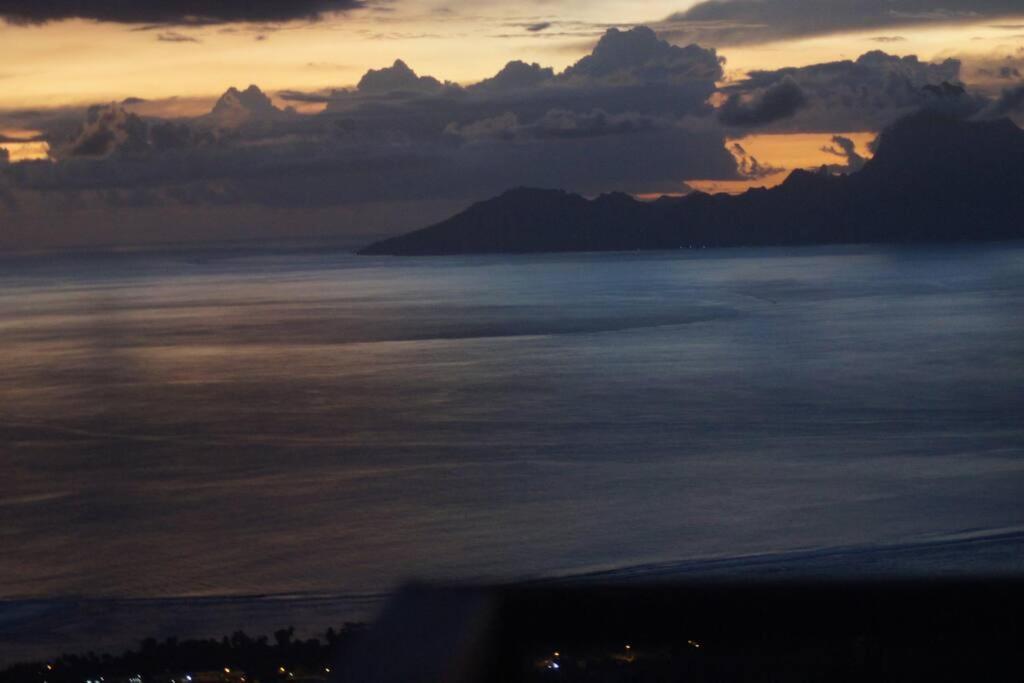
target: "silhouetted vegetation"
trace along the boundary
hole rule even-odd
[[[322,638],[296,639],[294,627],[276,631],[271,639],[266,636],[252,637],[242,631],[217,639],[196,639],[182,640],[172,637],[161,641],[151,638],[142,639],[137,648],[118,655],[89,653],[83,654],[66,654],[46,662],[18,663],[0,672],[0,683],[81,683],[88,681],[107,683],[158,680],[180,683],[248,683],[254,681],[290,682],[326,678],[332,663],[342,657],[364,627],[360,624],[347,623],[339,630],[329,627]]]

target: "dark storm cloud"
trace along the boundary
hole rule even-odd
[[[460,126],[453,124],[446,129],[447,133],[468,140],[495,139],[503,140],[522,139],[579,139],[628,134],[673,125],[670,121],[633,113],[613,115],[599,109],[588,112],[576,112],[558,109],[551,109],[535,122],[521,123],[516,115],[510,112],[496,117],[481,120]]]
[[[654,31],[647,27],[640,26],[627,31],[610,28],[599,41],[591,53],[566,69],[561,78],[568,80],[600,81],[617,83],[646,82],[672,83],[699,80],[715,81],[722,77],[722,60],[715,52],[693,44],[682,47],[658,39]]]
[[[0,0],[0,18],[14,24],[37,24],[73,18],[131,24],[178,25],[199,25],[243,22],[254,23],[318,19],[326,14],[354,9],[365,5],[361,0],[92,0]]]
[[[805,102],[787,115],[768,121],[753,116],[754,122],[767,123],[773,130],[836,132],[856,130],[879,130],[901,117],[923,108],[938,108],[951,112],[969,114],[983,107],[984,102],[964,89],[960,81],[961,63],[953,58],[934,63],[921,61],[915,56],[900,57],[873,50],[855,59],[812,65],[805,67],[751,72],[746,80],[729,86],[723,91],[730,97],[722,111],[723,122],[737,124],[751,120],[750,106],[743,107],[744,101],[758,103],[760,96],[789,83],[799,88]],[[781,96],[777,108],[786,111],[781,105],[797,102],[796,94],[789,92],[789,99]]]
[[[82,126],[51,131],[54,163],[18,164],[11,175],[23,189],[95,193],[105,198],[144,197],[149,201],[220,205],[251,203],[280,207],[332,206],[351,202],[481,198],[516,185],[558,186],[587,193],[618,189],[630,191],[679,190],[685,178],[736,178],[736,162],[725,148],[723,133],[714,123],[708,99],[723,72],[715,51],[669,45],[647,29],[608,32],[589,56],[561,74],[535,64],[512,62],[491,78],[465,88],[417,72],[400,60],[385,68],[369,70],[356,88],[324,93],[285,93],[287,100],[328,104],[322,115],[301,115],[277,108],[258,88],[229,89],[207,116],[174,121],[143,120],[115,105],[91,111]]]
[[[1003,91],[1002,95],[995,101],[991,107],[986,113],[991,116],[997,117],[1024,114],[1024,83],[1017,86]]]
[[[668,18],[660,27],[677,39],[717,45],[752,43],[841,32],[927,24],[967,22],[1023,15],[1024,9],[1018,0],[859,0],[708,0]]]
[[[129,113],[119,106],[114,105],[107,107],[92,107],[87,112],[86,120],[77,136],[66,144],[58,153],[67,157],[106,157],[118,150],[129,156],[140,153],[146,148],[148,132],[146,123],[137,115]]]
[[[146,206],[316,208],[378,202],[471,201],[520,185],[558,187],[590,194],[612,190],[635,192],[679,191],[687,179],[730,179],[762,176],[778,171],[740,149],[726,149],[724,124],[768,130],[816,131],[877,130],[906,112],[927,106],[977,104],[957,81],[960,65],[954,60],[934,64],[873,51],[856,60],[755,73],[721,91],[722,63],[714,49],[672,46],[647,29],[607,32],[590,54],[562,72],[516,60],[482,82],[462,87],[419,73],[402,61],[368,72],[355,88],[313,93],[285,92],[283,99],[327,104],[322,114],[304,115],[278,107],[258,87],[228,89],[209,114],[191,119],[162,120],[137,116],[117,104],[49,115],[23,113],[11,126],[46,131],[53,161],[9,164],[0,175],[15,192],[79,198],[117,208]],[[835,137],[829,151],[839,156],[833,170],[850,170],[863,160],[846,138]],[[726,104],[717,111],[707,102],[717,91],[726,94]]]
[[[724,125],[738,127],[755,127],[790,117],[807,104],[807,98],[800,86],[790,77],[785,79],[747,97],[733,93],[719,109],[718,118]]]

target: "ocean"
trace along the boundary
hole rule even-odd
[[[113,647],[147,635],[219,635],[235,628],[276,628],[295,620],[323,626],[372,616],[374,605],[405,581],[613,580],[715,573],[910,575],[1024,575],[1024,244],[969,246],[687,250],[681,252],[413,258],[359,257],[335,251],[243,249],[3,257],[0,270],[0,661],[101,644]]]

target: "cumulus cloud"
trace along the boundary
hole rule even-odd
[[[695,44],[680,47],[659,39],[651,28],[640,26],[627,31],[609,29],[599,41],[592,52],[565,70],[561,78],[570,80],[601,81],[625,84],[639,82],[684,82],[696,80],[716,81],[722,77],[722,61],[713,50],[708,50]]]
[[[108,106],[93,106],[87,112],[86,119],[77,135],[65,144],[52,150],[55,158],[89,157],[98,158],[107,157],[117,152],[129,156],[143,153],[148,144],[147,140],[148,130],[144,121],[136,115],[128,112],[120,105],[114,103]]]
[[[477,92],[496,92],[520,90],[539,86],[554,81],[555,77],[553,69],[549,67],[542,67],[536,63],[529,64],[518,59],[507,64],[494,76],[483,80],[473,86]]]
[[[38,24],[68,19],[81,19],[130,24],[181,25],[198,25],[245,22],[260,23],[318,19],[327,14],[350,10],[364,6],[362,0],[290,0],[286,3],[275,0],[116,0],[0,0],[0,17],[11,24]]]
[[[761,90],[743,94],[735,93],[729,96],[719,110],[718,117],[724,125],[739,127],[756,127],[793,116],[801,108],[807,104],[807,98],[801,88],[792,78],[787,77]]]
[[[286,92],[289,100],[327,102],[326,110],[314,116],[277,108],[258,88],[229,89],[207,115],[168,121],[134,116],[118,104],[90,112],[83,127],[46,129],[55,144],[57,163],[19,164],[11,176],[22,189],[85,193],[116,206],[168,203],[193,206],[253,203],[276,207],[338,206],[353,202],[399,202],[444,199],[472,201],[517,185],[557,186],[588,193],[619,189],[638,192],[677,191],[687,178],[737,178],[736,162],[725,148],[723,133],[713,122],[696,131],[693,122],[713,118],[707,100],[722,69],[715,51],[672,46],[647,29],[608,32],[590,55],[562,73],[534,64],[511,62],[493,77],[464,88],[417,72],[400,60],[387,67],[369,71],[354,89],[312,93]]]
[[[366,94],[384,94],[397,92],[420,93],[436,93],[444,88],[444,84],[430,76],[418,76],[402,59],[396,59],[392,66],[376,70],[371,69],[362,77],[357,86],[358,92]]]
[[[289,118],[293,112],[282,110],[275,106],[270,98],[255,85],[251,85],[242,92],[235,87],[229,88],[218,100],[211,111],[203,120],[207,123],[224,128],[232,128],[255,123],[268,123]]]
[[[946,0],[939,6],[932,0],[706,0],[685,11],[670,16],[660,27],[677,39],[715,46],[765,42],[788,38],[894,27],[975,21],[1021,15],[1022,9],[1018,0]]]
[[[520,185],[557,187],[589,194],[613,190],[644,192],[679,192],[687,179],[757,178],[779,171],[735,145],[726,146],[726,134],[758,125],[758,132],[879,130],[900,116],[926,106],[972,113],[982,102],[959,83],[960,61],[929,62],[874,51],[854,60],[754,73],[719,90],[723,63],[714,49],[671,45],[647,28],[607,31],[589,55],[561,72],[533,63],[512,61],[490,78],[463,87],[421,74],[402,61],[368,72],[356,87],[329,91],[277,93],[284,100],[327,104],[320,114],[303,114],[278,106],[256,86],[228,89],[207,114],[160,118],[160,107],[126,103],[46,112],[0,112],[0,128],[43,131],[53,157],[50,161],[9,163],[0,171],[0,185],[23,206],[89,206],[102,205],[117,211],[153,210],[154,214],[185,208],[250,222],[254,215],[236,207],[286,211],[355,211],[352,206],[456,206]],[[826,150],[838,158],[833,170],[852,170],[864,160],[851,141],[837,135]],[[1023,95],[1008,87],[1000,101],[984,101],[989,115],[1020,110]],[[708,101],[718,91],[725,103],[716,111]],[[373,224],[373,218],[359,212],[361,225]]]
[[[953,58],[934,63],[921,61],[915,56],[900,57],[873,50],[856,59],[812,65],[805,67],[751,72],[746,80],[727,87],[724,91],[729,97],[725,104],[733,103],[742,121],[749,108],[740,106],[746,101],[757,103],[759,96],[789,83],[789,99],[779,98],[789,105],[797,101],[793,86],[799,88],[805,98],[803,104],[785,116],[766,122],[775,131],[820,131],[880,130],[900,117],[922,108],[930,107],[966,113],[980,109],[982,102],[963,88],[959,78],[961,63]],[[725,122],[733,110],[723,108],[726,116]]]

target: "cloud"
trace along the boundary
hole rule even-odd
[[[234,128],[251,123],[270,122],[287,118],[292,114],[276,107],[268,96],[261,91],[256,85],[251,85],[242,92],[234,87],[229,88],[217,101],[205,121],[222,128]]]
[[[610,28],[598,42],[592,52],[565,70],[561,78],[571,80],[576,79],[590,82],[599,81],[623,84],[639,82],[653,82],[668,83],[701,80],[716,81],[723,77],[722,60],[715,52],[693,44],[681,48],[659,39],[651,28],[640,26],[627,31]]]
[[[129,156],[142,154],[147,146],[148,131],[145,122],[139,117],[126,111],[123,107],[115,103],[108,106],[95,106],[90,108],[77,136],[64,145],[53,150],[56,158],[90,157],[99,158],[110,156],[116,152]]]
[[[478,199],[520,184],[559,186],[588,193],[619,189],[639,192],[678,191],[687,178],[736,178],[738,172],[707,102],[722,68],[716,52],[694,46],[683,48],[665,43],[649,30],[609,31],[590,55],[563,72],[519,61],[511,62],[490,79],[464,87],[419,74],[403,61],[367,72],[356,88],[317,93],[285,92],[288,101],[327,103],[322,114],[304,115],[277,108],[259,88],[229,89],[207,114],[189,119],[166,120],[135,116],[118,104],[90,111],[83,126],[44,128],[54,144],[56,163],[18,164],[10,176],[22,191],[76,193],[117,208],[142,205],[225,206],[249,204],[295,209],[356,203]]]
[[[330,92],[307,92],[291,90],[285,90],[276,92],[276,96],[280,99],[289,102],[295,102],[309,104],[324,104],[330,102],[334,95]]]
[[[745,147],[739,142],[734,142],[729,149],[737,160],[739,173],[745,178],[752,179],[756,179],[782,172],[786,169],[774,167],[769,164],[764,164],[758,160],[758,158],[748,153]]]
[[[791,78],[786,77],[764,89],[743,95],[735,93],[729,96],[718,112],[718,118],[724,125],[738,127],[752,127],[759,126],[793,116],[801,108],[807,104],[807,98],[800,86]]]
[[[715,46],[768,42],[782,39],[835,33],[917,25],[968,22],[1022,15],[1020,0],[944,0],[938,8],[933,0],[706,0],[685,11],[670,16],[658,27],[674,39],[698,42]]]
[[[832,145],[821,148],[823,152],[842,158],[845,162],[842,166],[829,168],[834,172],[838,171],[848,173],[856,172],[862,168],[866,161],[856,150],[856,143],[848,137],[836,135],[832,137]]]
[[[361,0],[290,0],[283,2],[275,0],[20,0],[0,0],[0,17],[9,23],[19,25],[38,24],[69,19],[84,19],[127,24],[178,25],[199,25],[233,23],[260,23],[318,19],[327,14],[346,11],[365,6]]]
[[[989,116],[993,117],[1012,116],[1024,114],[1024,83],[1015,87],[1004,90],[1000,97],[991,106],[985,113]]]
[[[193,131],[188,125],[174,122],[157,122],[149,127],[148,136],[149,143],[156,152],[161,152],[169,150],[186,149],[192,146],[196,142],[196,137]]]
[[[553,82],[555,77],[553,69],[549,67],[545,68],[536,63],[528,64],[522,61],[517,60],[508,63],[494,76],[475,84],[474,89],[481,92],[490,92],[510,91],[536,87],[546,83]]]
[[[552,26],[551,22],[539,22],[537,23],[530,24],[524,27],[528,32],[532,32],[534,33],[544,31]]]
[[[198,39],[175,31],[166,31],[157,34],[157,40],[161,42],[180,43],[197,43],[202,42]]]
[[[418,76],[402,59],[396,59],[392,66],[376,70],[370,70],[362,77],[357,86],[358,91],[365,94],[383,94],[396,92],[419,93],[436,93],[444,88],[444,84],[430,76]]]
[[[515,113],[507,112],[501,115],[461,125],[452,124],[446,128],[446,133],[468,140],[579,139],[628,134],[673,125],[667,121],[634,113],[610,114],[600,109],[584,113],[552,108],[539,119],[527,124],[521,123]]]
[[[724,123],[738,124],[749,119],[749,107],[741,106],[746,102],[759,103],[759,97],[788,82],[788,99],[780,96],[781,104],[798,103],[793,85],[805,96],[803,104],[795,108],[778,107],[786,116],[778,116],[769,121],[753,117],[754,121],[779,132],[790,131],[839,132],[847,131],[880,130],[902,116],[927,107],[969,113],[983,107],[982,101],[960,85],[961,63],[955,58],[933,63],[919,60],[916,56],[899,57],[875,50],[861,55],[858,59],[817,64],[804,67],[751,72],[746,80],[726,87],[723,91],[729,97],[721,113]],[[729,118],[735,113],[739,120]]]
[[[1017,82],[1024,82],[1024,46],[1011,50],[1007,50],[983,54],[966,54],[959,57],[964,63],[964,79],[975,89],[990,95],[997,96],[1005,89]]]
[[[982,103],[994,111],[1020,107],[1009,88],[1002,104],[980,99],[959,84],[960,62],[954,59],[934,63],[873,51],[853,60],[751,73],[748,78],[719,89],[723,63],[714,49],[671,45],[649,29],[609,30],[587,56],[560,72],[534,63],[511,61],[491,78],[463,86],[418,73],[402,60],[367,72],[357,87],[330,91],[277,93],[282,100],[326,105],[319,114],[303,114],[278,106],[257,87],[231,88],[211,107],[169,108],[156,102],[44,111],[0,112],[0,128],[43,131],[51,151],[51,161],[8,163],[0,172],[8,197],[16,197],[23,217],[39,207],[97,207],[122,217],[145,209],[155,216],[186,210],[237,222],[236,231],[245,231],[257,208],[302,214],[332,210],[359,217],[360,229],[380,223],[351,207],[381,206],[459,205],[521,185],[558,187],[587,194],[616,190],[643,193],[680,191],[687,180],[725,180],[765,176],[778,170],[725,141],[738,128],[759,127],[759,131],[831,132],[878,130],[904,114],[928,106],[971,114]],[[834,170],[847,170],[863,161],[857,148],[838,135],[827,150],[838,157]],[[718,92],[725,96],[718,111],[708,101]]]

